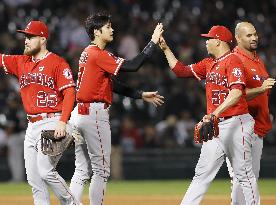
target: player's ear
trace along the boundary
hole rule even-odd
[[[94,29],[94,37],[97,37],[99,34],[99,30],[98,29]]]
[[[46,43],[47,39],[45,37],[41,37],[41,44],[42,44]]]
[[[240,43],[240,40],[239,35],[235,35],[236,42],[239,43]]]
[[[216,39],[216,45],[217,47],[220,46],[221,42],[220,40]]]

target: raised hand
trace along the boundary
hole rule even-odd
[[[163,51],[169,48],[164,38],[162,37],[164,36],[161,36],[158,43],[159,46]]]
[[[150,103],[152,103],[155,107],[160,106],[164,103],[163,99],[165,98],[157,93],[159,92],[157,91],[153,92],[143,92],[142,95],[142,99],[147,102]]]
[[[265,80],[264,79],[262,86],[261,87],[263,92],[267,91],[266,90],[270,89],[274,86],[275,82],[276,82],[274,78],[269,78]]]
[[[164,31],[163,29],[163,25],[162,23],[158,23],[152,35],[151,41],[155,43],[156,44],[157,44],[161,36]]]

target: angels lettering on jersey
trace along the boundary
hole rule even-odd
[[[54,89],[55,87],[54,78],[41,73],[26,73],[28,74],[24,74],[20,77],[19,84],[20,82],[20,87],[21,89],[31,84],[37,84],[48,87],[51,89]]]
[[[211,73],[207,73],[206,79],[206,83],[211,83],[226,87],[227,89],[229,84],[228,83],[227,76],[221,74],[216,72],[209,72]]]

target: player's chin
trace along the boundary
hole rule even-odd
[[[254,43],[255,44],[250,44],[251,51],[252,50],[256,50],[258,46],[258,45]]]
[[[113,34],[112,34],[108,37],[108,40],[110,43],[113,39]]]
[[[23,55],[32,55],[32,50],[29,48],[25,48],[23,53],[25,54]]]

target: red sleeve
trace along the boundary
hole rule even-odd
[[[174,68],[172,68],[172,70],[176,75],[178,77],[193,77],[193,76],[199,80],[199,81],[206,78],[206,64],[208,63],[208,59],[205,59],[197,63],[193,64],[187,66],[178,61]]]
[[[172,68],[172,70],[175,74],[177,77],[181,78],[192,77],[194,76],[193,72],[192,72],[190,67],[183,64],[179,61],[178,61],[175,66],[175,67]]]
[[[202,60],[197,63],[189,65],[190,68],[193,73],[194,76],[199,80],[207,79],[206,78],[206,73],[207,65],[212,61],[211,58],[206,58]]]
[[[12,74],[18,76],[18,61],[20,58],[24,58],[24,56],[18,55],[10,55],[0,54],[0,67],[4,67],[3,68],[7,74]]]
[[[63,97],[64,95],[62,110],[62,114],[60,120],[66,123],[67,123],[68,120],[73,109],[75,98],[75,89],[72,87],[70,87],[63,90],[62,91]]]
[[[75,86],[75,84],[73,78],[72,72],[68,64],[63,60],[62,61],[57,68],[56,77],[56,83],[59,91],[60,91],[66,88],[70,87]]]
[[[236,56],[234,55],[232,55],[227,63],[227,71],[229,87],[230,87],[234,84],[241,84],[245,86],[246,86],[246,82],[244,68],[242,61]]]
[[[103,69],[109,73],[114,74],[112,75],[117,75],[118,72],[121,66],[124,61],[124,59],[119,57],[114,56],[113,54],[104,50],[105,51],[100,52],[100,53],[96,61],[96,64]]]

